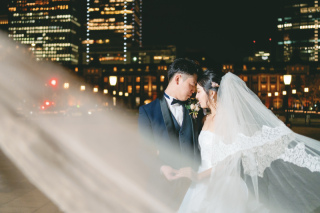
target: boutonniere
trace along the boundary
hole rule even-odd
[[[192,115],[193,119],[196,119],[199,111],[200,111],[200,106],[198,100],[195,98],[192,98],[188,99],[188,100],[186,105],[185,105],[188,110],[190,110],[190,113],[188,114]]]

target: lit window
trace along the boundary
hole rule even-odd
[[[163,76],[162,74],[160,77],[160,82],[164,82],[165,78],[164,74]]]
[[[137,85],[136,88],[136,92],[139,93],[140,91],[140,85]]]

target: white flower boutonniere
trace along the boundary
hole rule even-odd
[[[197,118],[198,113],[200,109],[200,106],[198,100],[195,98],[192,98],[188,99],[188,104],[185,105],[187,109],[191,111],[189,114],[193,116],[191,117],[195,118],[193,119]]]

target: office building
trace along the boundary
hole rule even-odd
[[[132,56],[132,51],[137,51],[142,45],[142,0],[87,0],[87,6],[85,38],[82,42],[85,51],[82,60],[84,64],[88,64],[92,61],[97,60],[102,64],[121,64],[130,63],[134,56]]]
[[[282,61],[290,61],[293,57],[298,58],[304,61],[319,61],[319,35],[318,37],[319,29],[320,9],[319,5],[318,0],[284,0],[284,6],[283,11],[281,15],[278,19],[278,23],[277,27],[280,34],[280,39],[278,42],[278,46],[282,56]]]
[[[9,21],[8,25],[9,35],[14,41],[28,46],[28,47],[33,53],[37,61],[44,61],[48,60],[60,63],[64,65],[77,65],[79,60],[79,47],[80,43],[79,38],[79,32],[80,26],[77,15],[77,0],[35,0],[31,1],[27,0],[13,0],[9,2]]]

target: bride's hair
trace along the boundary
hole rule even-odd
[[[201,75],[200,77],[199,75],[198,84],[202,87],[203,87],[206,93],[209,94],[209,90],[212,90],[217,92],[219,87],[215,86],[214,88],[212,85],[213,81],[214,82],[219,85],[221,85],[220,84],[223,74],[222,72],[210,70],[205,70]]]

